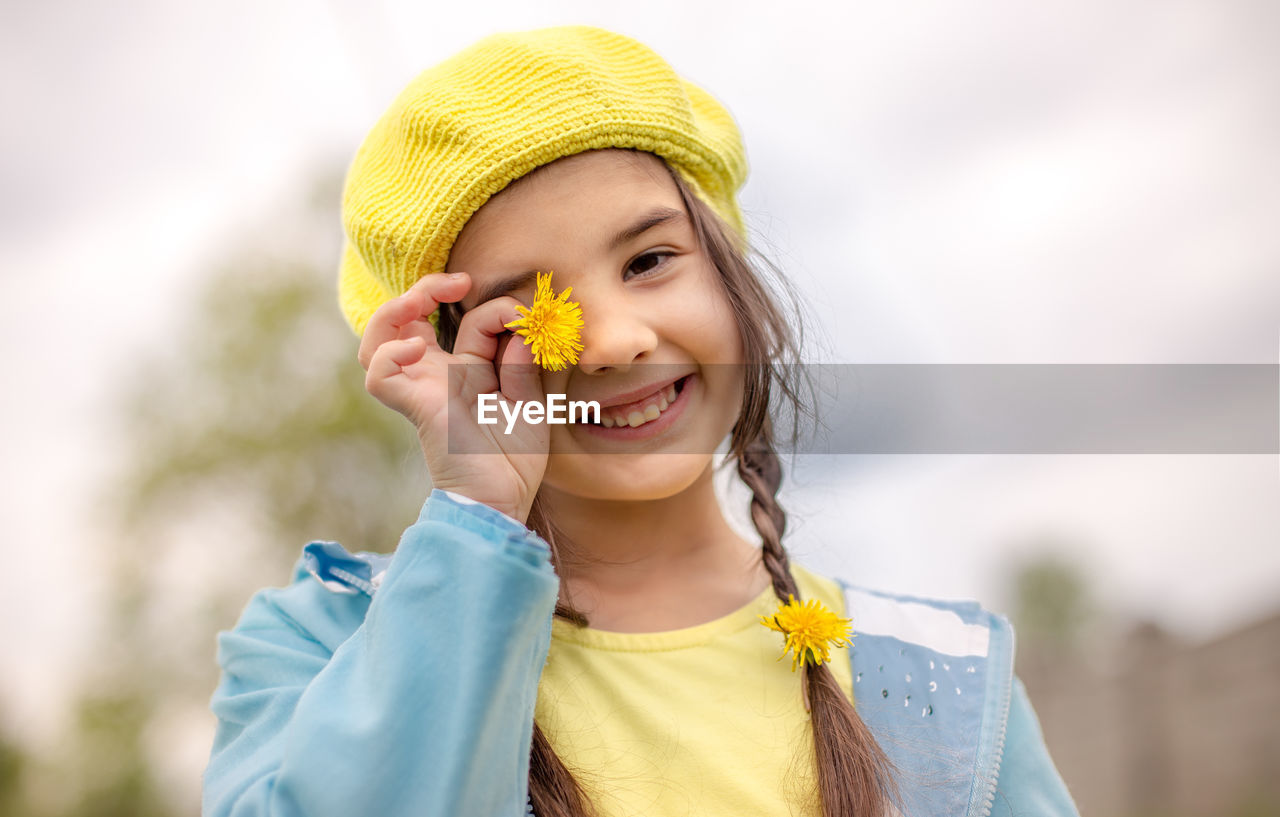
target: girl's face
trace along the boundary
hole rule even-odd
[[[447,270],[468,272],[474,284],[461,305],[468,310],[487,298],[508,293],[527,305],[532,302],[536,271],[554,271],[552,283],[557,294],[569,285],[584,314],[583,351],[576,367],[542,374],[545,393],[566,394],[568,399],[600,402],[603,425],[551,425],[551,454],[543,485],[583,498],[618,500],[661,499],[680,493],[705,472],[714,451],[733,426],[742,405],[742,342],[735,317],[719,282],[719,274],[699,244],[677,188],[664,164],[650,153],[602,149],[558,160],[515,182],[486,203],[466,224],[451,252]]]

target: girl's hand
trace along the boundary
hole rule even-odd
[[[516,299],[506,296],[490,300],[467,312],[461,320],[452,354],[441,349],[428,317],[441,303],[458,301],[471,289],[470,277],[463,273],[425,275],[403,295],[384,304],[370,317],[357,356],[367,372],[366,389],[379,401],[406,416],[415,425],[434,486],[485,503],[524,523],[546,469],[550,433],[547,424],[531,425],[518,420],[509,436],[500,409],[496,426],[477,423],[478,395],[496,392],[500,401],[545,401],[539,373],[528,348],[523,343],[502,343],[506,323],[518,318]]]

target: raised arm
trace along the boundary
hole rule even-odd
[[[530,744],[537,684],[546,657],[558,585],[545,543],[522,526],[494,509],[436,490],[425,504],[418,521],[407,530],[374,595],[335,593],[308,575],[287,588],[263,591],[253,598],[235,629],[220,636],[218,656],[223,675],[211,703],[219,727],[204,782],[205,817],[401,815],[521,815],[525,809]]]

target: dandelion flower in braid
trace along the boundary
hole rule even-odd
[[[784,634],[786,638],[780,661],[790,651],[793,655],[792,672],[800,665],[810,664],[817,666],[830,660],[830,648],[848,646],[852,637],[851,620],[840,617],[828,609],[818,599],[811,599],[804,603],[798,602],[792,594],[787,602],[781,603],[776,613],[771,616],[761,616],[761,623],[768,628]]]

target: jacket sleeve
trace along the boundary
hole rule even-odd
[[[436,490],[428,499],[417,522],[407,529],[373,597],[332,592],[309,577],[286,588],[262,591],[250,602],[235,629],[219,637],[221,680],[210,705],[219,723],[204,781],[203,812],[207,817],[276,817],[375,814],[381,817],[451,815],[519,815],[525,812],[530,745],[537,685],[547,654],[558,583],[542,540],[500,512]]]
[[[1077,809],[1047,750],[1038,721],[1021,680],[1014,677],[1005,741],[991,817],[1078,817]]]

